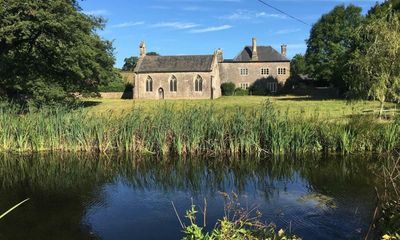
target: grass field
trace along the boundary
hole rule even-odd
[[[241,107],[248,109],[259,107],[265,100],[270,100],[278,111],[286,116],[295,117],[300,114],[304,117],[317,117],[320,119],[341,119],[346,118],[351,115],[364,114],[369,114],[379,109],[379,103],[372,101],[365,101],[349,102],[345,100],[318,100],[312,99],[306,96],[291,96],[286,96],[270,97],[258,96],[234,96],[224,97],[214,100],[166,100],[162,101],[152,100],[132,100],[110,99],[87,99],[83,100],[89,105],[90,112],[101,113],[111,111],[116,114],[127,113],[134,107],[138,107],[146,111],[151,111],[167,104],[177,108],[205,105],[211,105],[221,109]],[[386,104],[386,109],[389,110],[389,115],[393,115],[397,108],[395,104]]]

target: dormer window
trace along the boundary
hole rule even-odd
[[[240,68],[240,74],[241,76],[245,76],[249,75],[249,71],[248,68]]]

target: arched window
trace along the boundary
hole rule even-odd
[[[148,75],[146,82],[146,92],[152,92],[153,90],[153,81],[151,77],[149,76]]]
[[[177,80],[175,76],[173,74],[170,80],[170,91],[173,92],[177,92]]]
[[[197,92],[201,92],[203,88],[203,80],[201,76],[199,75],[197,75],[195,82],[195,91]]]

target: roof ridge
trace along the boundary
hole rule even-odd
[[[178,57],[191,56],[189,57],[198,56],[215,56],[212,54],[195,54],[193,55],[146,55],[146,57]]]

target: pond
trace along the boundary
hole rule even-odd
[[[2,212],[26,198],[31,199],[0,221],[0,239],[110,239],[180,239],[182,235],[180,225],[171,203],[173,202],[181,218],[184,219],[185,210],[190,208],[192,199],[196,205],[203,206],[205,198],[207,202],[206,230],[212,229],[217,220],[223,216],[224,199],[220,192],[237,193],[242,207],[256,208],[263,214],[262,219],[294,233],[305,239],[363,239],[368,229],[375,206],[375,186],[379,183],[372,170],[376,167],[373,160],[364,156],[354,156],[347,158],[336,156],[316,156],[230,159],[161,159],[150,158],[138,159],[128,154],[115,155],[55,154],[43,154],[41,155],[0,155],[0,211]]]

